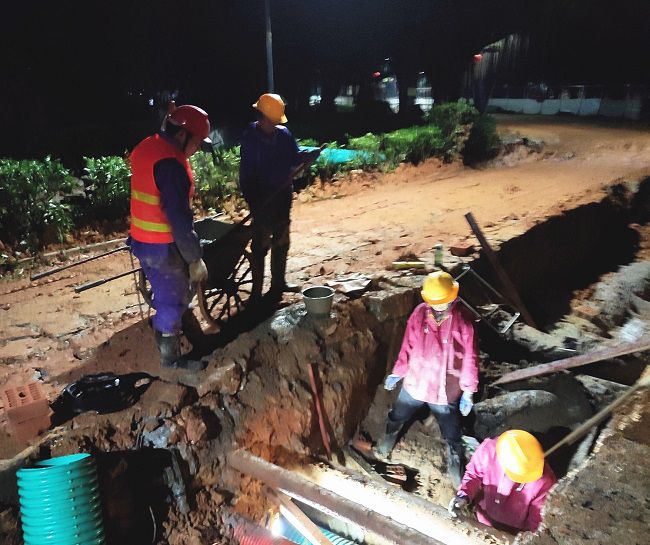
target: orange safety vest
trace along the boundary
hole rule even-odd
[[[174,241],[171,226],[163,210],[159,191],[154,178],[154,165],[162,159],[173,158],[179,161],[184,167],[190,181],[189,199],[191,203],[195,188],[193,174],[188,161],[183,152],[157,134],[145,139],[136,146],[130,155],[131,173],[131,196],[130,207],[131,215],[130,234],[133,239],[141,242],[152,243],[170,243]]]

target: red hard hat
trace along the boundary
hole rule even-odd
[[[175,125],[180,126],[184,128],[193,135],[201,137],[205,141],[209,143],[212,141],[208,138],[210,130],[210,125],[207,112],[197,106],[189,105],[183,105],[174,109],[168,116],[168,121]]]

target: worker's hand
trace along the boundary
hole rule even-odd
[[[448,511],[452,517],[456,518],[460,510],[465,507],[469,504],[469,498],[466,496],[460,496],[458,495],[451,499],[448,507]]]
[[[473,393],[464,391],[460,399],[459,405],[459,409],[462,415],[462,416],[466,416],[471,412],[473,405]]]
[[[397,383],[403,378],[399,376],[394,374],[389,374],[385,380],[384,387],[384,388],[389,391],[393,390],[397,384]]]
[[[205,263],[202,258],[189,264],[189,274],[191,283],[198,284],[207,280],[208,276],[208,271]]]

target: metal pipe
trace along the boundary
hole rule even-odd
[[[33,281],[68,269],[77,266],[112,254],[117,252],[125,250],[129,248],[129,247],[125,245],[115,249],[93,256],[62,266],[47,270],[30,276],[30,280]]]
[[[269,93],[274,93],[274,71],[273,64],[272,41],[271,12],[270,14],[270,0],[265,0],[265,15],[266,37],[266,49],[267,71],[267,84]]]
[[[75,287],[74,289],[75,293],[80,293],[89,289],[94,288],[109,282],[123,277],[128,275],[137,273],[143,269],[140,268],[136,268],[113,276],[98,280],[88,282],[84,284]]]

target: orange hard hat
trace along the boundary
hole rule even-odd
[[[270,93],[267,93],[260,96],[257,102],[251,106],[259,111],[271,121],[276,124],[287,123],[287,118],[285,115],[285,104],[279,95]]]
[[[429,305],[439,305],[451,302],[456,299],[459,289],[459,284],[454,280],[450,274],[442,271],[437,271],[430,274],[425,278],[421,292],[422,299]]]
[[[496,447],[497,458],[506,475],[515,483],[528,483],[536,481],[542,476],[544,468],[544,455],[542,447],[538,440],[531,434],[523,430],[510,430],[501,434],[497,440]]]
[[[183,105],[173,109],[167,116],[167,121],[173,124],[184,128],[193,135],[200,137],[204,142],[212,143],[208,136],[210,132],[210,124],[208,114],[202,109],[196,106],[190,105]]]

